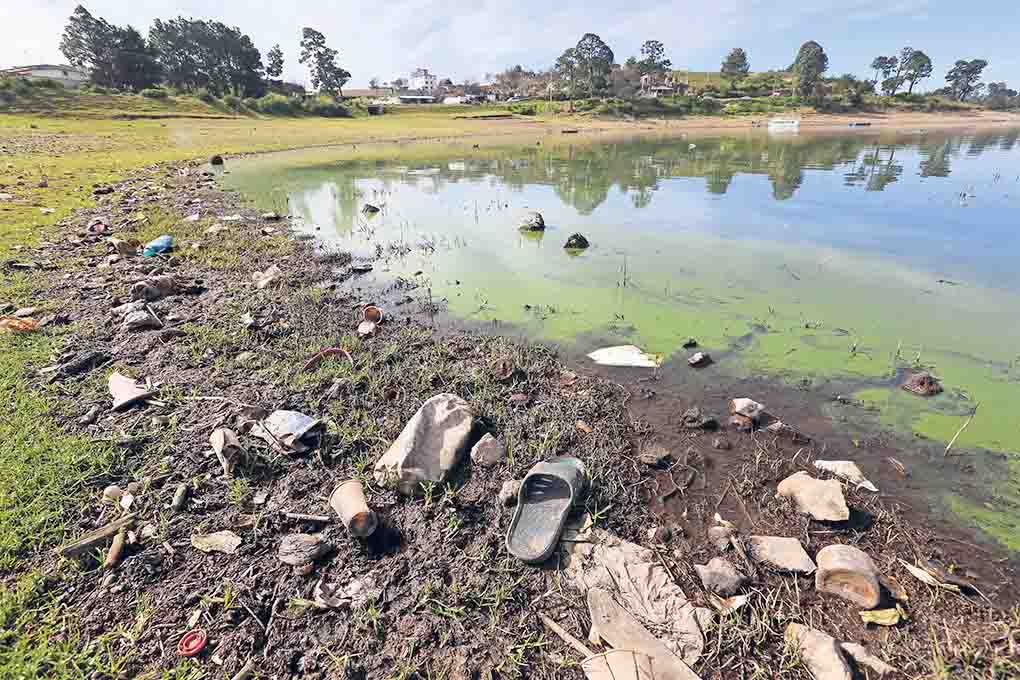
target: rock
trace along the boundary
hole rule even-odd
[[[497,465],[506,459],[506,451],[502,444],[494,437],[490,434],[486,434],[479,440],[471,450],[470,456],[473,463],[483,467],[489,467]]]
[[[671,452],[660,444],[654,443],[643,447],[639,457],[640,462],[653,467],[661,467],[667,465],[671,458]]]
[[[878,493],[877,487],[865,477],[857,465],[851,461],[833,461],[815,460],[814,465],[817,469],[829,472],[855,486],[855,488],[863,488],[874,493]]]
[[[93,195],[97,196],[108,195],[114,193],[114,188],[109,186],[98,186],[93,189]]]
[[[161,321],[147,308],[129,312],[124,316],[123,323],[124,330],[131,331],[150,329],[159,329],[163,327]]]
[[[16,318],[24,318],[31,317],[39,311],[39,308],[35,307],[24,307],[18,309],[13,312],[12,316]]]
[[[581,233],[574,233],[569,237],[564,246],[567,249],[575,249],[579,250],[588,248],[590,245],[589,241]]]
[[[210,164],[214,166],[224,166],[224,160],[222,156],[218,155],[213,155],[210,159]]]
[[[267,212],[260,215],[261,219],[265,221],[279,221],[281,218],[280,214],[275,212]]]
[[[443,483],[464,454],[474,425],[474,415],[465,401],[453,394],[439,394],[426,401],[406,425],[402,432],[376,464],[374,474],[376,481],[384,485],[395,484],[400,492],[409,495],[415,493],[422,482]]]
[[[731,415],[741,415],[756,421],[765,411],[765,406],[748,398],[737,398],[731,400],[729,404],[729,410]]]
[[[545,229],[545,224],[543,216],[538,211],[530,211],[521,216],[517,227],[522,230],[535,231],[541,231]]]
[[[510,507],[516,505],[521,482],[516,480],[511,480],[503,483],[498,495],[498,498],[502,506]]]
[[[308,564],[331,551],[332,547],[318,535],[304,534],[294,534],[283,537],[278,550],[278,557],[280,561],[291,566],[300,567]]]
[[[698,352],[688,358],[688,364],[692,367],[702,367],[710,365],[712,363],[712,359],[709,354],[702,352]]]
[[[844,642],[840,644],[841,650],[848,656],[854,660],[858,667],[863,666],[873,671],[880,676],[890,673],[896,672],[896,668],[887,663],[871,653],[862,645],[857,643]]]
[[[754,426],[754,421],[749,417],[738,414],[732,414],[728,420],[729,426],[734,430],[740,432],[749,432],[753,430]]]
[[[193,547],[203,552],[220,552],[228,554],[233,554],[241,543],[241,538],[232,531],[226,530],[209,534],[196,534],[191,537],[191,543]]]
[[[712,445],[714,449],[719,450],[728,450],[732,449],[732,445],[729,441],[724,439],[720,437],[715,437],[713,441]]]
[[[714,526],[709,528],[707,532],[708,538],[718,550],[724,552],[731,547],[730,538],[737,532],[732,527],[718,526]]]
[[[168,275],[160,275],[139,281],[132,285],[130,292],[132,300],[143,300],[149,302],[155,301],[177,292],[178,284],[172,276]]]
[[[805,472],[801,471],[781,481],[777,488],[777,496],[794,499],[799,511],[810,516],[817,521],[837,522],[849,519],[849,512],[844,497],[841,484],[835,480],[821,480],[813,478]]]
[[[942,392],[943,388],[939,380],[930,373],[922,371],[908,375],[901,386],[903,389],[922,396],[933,396]]]
[[[759,563],[771,566],[779,570],[788,572],[809,574],[815,571],[816,567],[797,538],[764,536],[750,536],[751,557]]]
[[[698,347],[699,344],[697,340],[693,338],[689,338],[683,343],[682,347],[685,349],[692,349]]]
[[[275,264],[263,271],[257,271],[252,274],[252,278],[256,289],[264,289],[277,283],[283,276],[283,271]]]
[[[881,599],[881,589],[878,570],[871,558],[863,551],[853,546],[838,544],[826,546],[816,554],[817,568],[815,575],[816,590],[838,596],[866,609],[877,607]]]
[[[369,203],[366,203],[362,208],[362,213],[366,215],[374,215],[380,212],[381,209],[379,207]]]
[[[747,577],[738,571],[730,562],[723,558],[715,557],[706,565],[695,564],[694,566],[706,590],[727,598],[737,593],[747,583]]]
[[[681,427],[685,429],[701,429],[705,430],[714,429],[718,426],[716,419],[706,414],[698,407],[693,407],[686,410],[681,416]]]
[[[836,640],[832,637],[822,632],[797,623],[791,623],[786,627],[785,638],[788,644],[797,651],[798,657],[816,680],[852,680],[851,671]]]

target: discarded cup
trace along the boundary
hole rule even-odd
[[[330,497],[329,504],[339,516],[349,531],[356,536],[364,538],[372,534],[378,525],[378,520],[375,512],[368,507],[362,483],[358,480],[348,480],[341,483],[335,488]]]
[[[363,320],[377,324],[383,322],[384,314],[381,308],[374,305],[366,305],[363,309]]]

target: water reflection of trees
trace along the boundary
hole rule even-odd
[[[386,185],[413,182],[428,191],[439,191],[448,183],[494,179],[510,189],[539,184],[551,186],[559,198],[586,216],[603,204],[614,187],[629,197],[636,209],[649,205],[663,180],[678,178],[703,178],[710,193],[725,194],[738,174],[768,177],[775,200],[787,200],[796,194],[809,170],[842,171],[845,186],[880,192],[903,176],[903,148],[916,148],[921,177],[946,177],[951,173],[951,161],[962,155],[978,155],[991,148],[1009,150],[1016,146],[1020,130],[1003,130],[964,138],[930,135],[911,136],[890,141],[862,136],[786,137],[758,135],[698,140],[695,146],[684,140],[653,140],[551,149],[537,147],[510,152],[506,158],[469,159],[396,168],[392,164],[382,168],[376,163],[358,163],[305,169],[289,176],[287,180],[307,186],[330,179],[340,213],[350,215],[356,211],[355,181],[372,176]]]

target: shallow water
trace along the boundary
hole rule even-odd
[[[563,145],[563,141],[501,149],[436,149],[436,160],[349,160],[352,148],[260,157],[233,165],[226,182],[250,194],[261,207],[288,210],[303,228],[326,242],[366,257],[385,256],[370,277],[381,282],[404,276],[464,319],[504,321],[517,331],[584,350],[629,342],[665,356],[675,372],[687,371],[683,343],[692,336],[717,360],[711,369],[731,377],[761,374],[829,394],[834,386],[880,409],[882,423],[898,431],[947,442],[980,403],[978,414],[953,446],[1006,453],[1012,474],[981,503],[950,495],[952,507],[1014,548],[1020,548],[1020,531],[1012,517],[1020,504],[1020,419],[1014,413],[1020,398],[1020,224],[1020,130],[987,133],[811,136],[750,134]],[[925,400],[899,390],[898,377],[918,365],[944,379],[945,393]],[[521,233],[515,223],[525,210],[540,210],[549,226],[544,233]],[[564,251],[563,243],[574,232],[582,232],[593,245],[582,253]],[[366,202],[383,208],[374,218],[361,211]],[[692,390],[706,379],[691,376]]]

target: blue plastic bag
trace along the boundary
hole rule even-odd
[[[173,249],[173,238],[169,235],[164,234],[146,244],[143,253],[143,257],[153,257],[156,255],[167,252]]]

